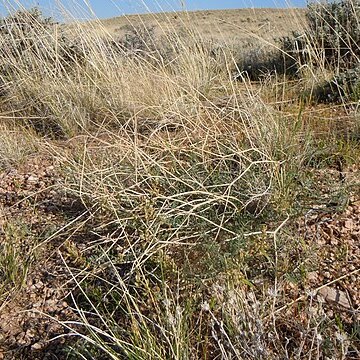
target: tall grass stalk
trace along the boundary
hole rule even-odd
[[[262,359],[299,358],[320,359],[320,316],[308,317],[294,324],[287,313],[286,274],[296,270],[303,259],[289,256],[302,245],[297,236],[289,235],[285,223],[297,195],[295,183],[301,181],[301,171],[308,149],[307,129],[292,118],[283,116],[261,96],[258,84],[234,81],[233,74],[236,67],[235,55],[225,46],[203,41],[198,31],[190,26],[183,35],[164,32],[161,44],[150,38],[150,29],[135,29],[135,41],[143,46],[135,51],[130,43],[114,38],[99,22],[60,24],[45,20],[36,12],[21,12],[5,21],[11,22],[11,31],[1,31],[0,81],[4,84],[1,110],[13,124],[33,132],[47,144],[42,147],[62,164],[60,186],[61,192],[80,200],[86,208],[87,221],[74,219],[69,225],[73,231],[66,239],[86,244],[81,250],[61,257],[74,285],[69,299],[78,318],[61,323],[80,339],[74,346],[73,358],[120,359]],[[296,335],[299,326],[302,338],[288,346],[287,332]],[[25,18],[25,28],[19,20]]]

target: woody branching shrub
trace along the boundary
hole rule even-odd
[[[281,52],[289,57],[288,63],[293,65],[285,69],[292,69],[296,66],[299,68],[304,65],[310,65],[314,67],[322,67],[333,69],[350,69],[360,62],[360,0],[336,0],[331,2],[319,3],[309,3],[306,14],[307,24],[307,30],[302,34],[293,32],[292,36],[281,39]]]
[[[328,103],[338,103],[356,101],[360,100],[360,64],[350,69],[347,69],[334,76],[331,80],[324,83],[319,86],[316,90],[315,94],[317,102]]]
[[[119,45],[125,50],[130,53],[152,53],[156,52],[157,48],[157,40],[155,34],[155,30],[154,26],[149,27],[141,26],[137,26],[139,27],[134,27],[129,30],[119,42]]]
[[[161,39],[156,35],[154,26],[147,26],[141,25],[139,26],[130,26],[126,33],[122,36],[118,38],[104,40],[110,56],[120,57],[126,57],[139,60],[144,59],[150,62],[155,63],[162,59],[167,57],[168,54],[171,50],[168,45],[166,39]]]
[[[308,6],[307,20],[309,27],[309,37],[313,43],[312,47],[317,54],[316,58],[324,67],[335,71],[334,77],[319,87],[316,92],[317,100],[321,102],[341,102],[356,101],[360,98],[359,94],[360,84],[360,0],[337,0],[339,1],[328,2],[324,4],[313,3]]]
[[[120,37],[106,41],[106,45],[109,49],[112,55],[125,57],[135,59],[148,61],[153,65],[158,65],[171,62],[175,59],[186,43],[184,34],[170,32],[161,34],[156,33],[156,26],[134,25],[126,27],[126,33]]]
[[[290,59],[286,62],[293,65],[286,67],[286,70],[293,69],[297,73],[303,65],[334,71],[334,76],[328,81],[319,85],[315,91],[316,100],[320,102],[341,102],[356,101],[360,98],[359,94],[360,84],[360,0],[337,0],[332,2],[320,3],[310,3],[306,15],[308,26],[304,34],[294,34],[290,37],[282,38],[282,52]]]
[[[0,73],[2,77],[7,76],[13,78],[20,69],[33,72],[49,71],[69,69],[74,63],[78,63],[83,54],[75,41],[71,40],[58,28],[58,24],[51,18],[44,17],[41,11],[37,7],[29,10],[20,10],[4,18],[0,19]],[[48,66],[43,66],[45,61]]]
[[[325,59],[325,66],[339,66],[349,68],[360,61],[360,0],[337,0],[324,3],[312,3],[308,4],[307,20],[309,28],[308,33],[314,47],[319,51],[321,56]]]
[[[286,74],[290,76],[298,76],[303,66],[322,67],[329,69],[351,69],[359,63],[360,59],[360,0],[336,0],[331,2],[319,3],[309,3],[306,16],[307,24],[306,30],[302,33],[294,32],[289,36],[278,39],[278,46],[276,50],[266,56],[256,57],[252,57],[239,66],[243,71],[247,71],[251,79],[256,79],[261,75],[274,71],[279,74]]]
[[[271,51],[267,49],[255,48],[249,51],[238,64],[238,68],[243,72],[245,72],[248,78],[256,81],[270,73],[285,74],[291,77],[296,77],[299,72],[300,65],[305,62],[307,55],[307,48],[306,43],[304,40],[305,35],[298,32],[294,32],[290,35],[277,39],[277,43],[276,48]],[[237,78],[241,78],[240,74]]]

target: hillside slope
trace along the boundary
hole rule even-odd
[[[128,32],[132,28],[142,25],[155,28],[155,32],[159,34],[164,31],[170,31],[178,33],[192,26],[206,39],[213,39],[233,43],[238,43],[248,39],[259,37],[265,40],[270,40],[276,37],[284,36],[294,30],[300,29],[304,26],[305,14],[305,9],[244,9],[228,10],[185,12],[152,14],[124,16],[101,20],[100,23],[111,33],[121,36]]]

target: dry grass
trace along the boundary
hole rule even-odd
[[[34,244],[32,236],[15,234],[28,240],[32,262],[21,269],[14,264],[22,260],[20,250],[4,235],[1,280],[9,298],[9,285],[26,288],[27,273],[44,261],[46,271],[58,270],[65,279],[63,291],[69,304],[65,319],[52,310],[45,314],[62,326],[63,331],[55,334],[66,339],[68,357],[74,359],[291,359],[356,358],[358,351],[357,309],[334,308],[317,298],[317,290],[359,273],[354,269],[339,277],[336,272],[328,283],[311,284],[309,274],[325,259],[315,244],[307,240],[307,230],[299,226],[299,218],[318,210],[331,207],[336,196],[338,209],[354,200],[357,183],[339,182],[335,175],[324,180],[318,168],[332,169],[341,160],[340,176],[349,164],[358,167],[358,147],[352,139],[341,137],[335,129],[324,134],[307,117],[313,106],[297,95],[308,80],[290,81],[286,77],[269,75],[258,82],[233,80],[238,70],[236,48],[254,46],[254,39],[266,47],[275,39],[268,37],[272,27],[279,24],[276,36],[297,28],[303,19],[289,10],[230,11],[151,15],[64,26],[43,24],[40,17],[30,16],[32,33],[25,38],[21,28],[17,29],[27,46],[22,47],[14,37],[2,33],[3,41],[15,51],[2,54],[1,80],[7,85],[0,107],[14,128],[1,127],[0,160],[8,165],[20,162],[28,154],[46,155],[58,167],[55,184],[41,187],[12,204],[2,203],[4,210],[12,210],[29,199],[33,217],[47,200],[56,204],[49,222],[56,228],[42,233]],[[0,339],[4,358],[8,359],[19,350],[26,359],[42,358],[51,350],[49,343],[32,340],[22,348],[16,340],[10,345]],[[135,52],[117,39],[121,31],[139,30],[138,22],[158,26],[154,34],[141,33],[147,40],[136,38],[143,48]],[[343,104],[354,119],[358,119],[357,110]],[[23,131],[32,136],[19,138]],[[331,150],[322,144],[331,141]],[[222,41],[234,34],[230,43]],[[294,27],[282,20],[288,17]]]
[[[169,13],[127,16],[102,20],[101,24],[112,34],[120,36],[125,34],[133,27],[138,27],[144,24],[149,27],[154,27],[157,34],[160,35],[167,31],[179,34],[193,26],[200,32],[204,40],[208,40],[212,39],[225,42],[229,44],[243,44],[244,41],[254,41],[250,34],[271,42],[276,37],[280,37],[286,35],[293,30],[300,30],[304,24],[304,9],[239,9],[237,10],[200,11],[185,13]]]

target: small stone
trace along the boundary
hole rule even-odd
[[[35,337],[36,335],[36,334],[35,330],[31,329],[28,329],[26,332],[26,337],[31,338]]]
[[[47,306],[52,307],[56,305],[57,301],[54,299],[50,299],[45,302],[45,306]]]
[[[42,281],[38,281],[35,285],[36,288],[38,289],[43,288],[44,285]]]
[[[315,271],[308,273],[308,280],[311,282],[317,281],[318,279],[318,273]]]
[[[32,175],[30,175],[27,179],[28,182],[32,183],[36,183],[38,180],[38,178],[36,176]]]
[[[34,343],[31,347],[31,349],[36,351],[37,350],[41,350],[43,346],[40,342],[36,342],[38,343]]]
[[[344,225],[346,229],[352,229],[354,224],[353,225],[353,221],[350,219],[346,220],[345,219]]]
[[[62,309],[63,308],[67,308],[68,306],[67,302],[65,301],[64,300],[61,304]]]
[[[332,287],[326,286],[318,290],[318,294],[322,296],[325,300],[326,302],[336,304],[348,309],[351,309],[351,305],[347,295],[346,293],[340,290],[331,288]]]
[[[18,339],[17,342],[19,345],[27,345],[28,342],[26,338],[24,337],[22,337]]]

